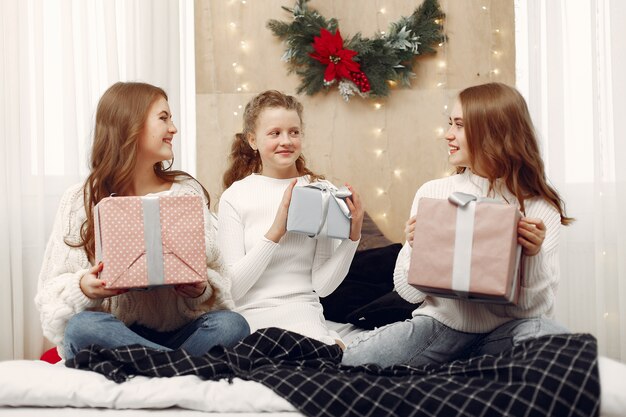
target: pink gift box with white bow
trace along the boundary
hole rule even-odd
[[[465,299],[471,301],[505,304],[516,304],[519,293],[521,260],[521,247],[517,242],[517,228],[521,215],[517,207],[493,199],[479,198],[470,194],[454,193],[447,199],[420,198],[419,202],[408,279],[408,283],[425,293],[440,297]]]

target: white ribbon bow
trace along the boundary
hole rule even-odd
[[[324,180],[318,180],[303,187],[320,189],[321,195],[322,213],[317,231],[312,237],[318,236],[322,230],[326,222],[330,200],[331,196],[335,200],[342,213],[349,219],[351,219],[351,213],[345,199],[352,195],[351,191],[345,186],[340,187],[338,188],[328,181]]]

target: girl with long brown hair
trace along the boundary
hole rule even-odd
[[[445,137],[449,148],[449,162],[456,167],[456,175],[428,182],[420,187],[415,196],[405,231],[407,241],[398,256],[394,273],[395,290],[406,300],[422,304],[414,311],[412,320],[395,323],[364,334],[347,347],[343,359],[344,364],[376,363],[380,365],[407,364],[413,365],[438,364],[473,355],[496,354],[532,337],[568,331],[551,320],[559,278],[559,263],[558,250],[560,226],[569,224],[573,219],[566,216],[563,202],[554,188],[548,184],[535,133],[525,100],[516,89],[501,83],[490,83],[461,90],[450,116],[450,127]],[[498,199],[518,207],[524,215],[518,224],[518,242],[523,249],[523,276],[517,305],[485,304],[459,299],[443,298],[425,294],[408,284],[407,279],[414,234],[421,232],[415,229],[415,216],[421,198],[446,199],[453,191]]]
[[[235,136],[230,157],[230,165],[224,176],[225,190],[219,202],[218,241],[226,262],[234,273],[232,291],[237,309],[248,321],[252,330],[272,326],[294,331],[330,344],[334,344],[338,337],[326,328],[322,307],[318,298],[334,291],[346,275],[359,242],[363,217],[363,211],[358,194],[350,187],[352,194],[347,203],[352,214],[350,236],[343,241],[322,237],[312,239],[305,235],[286,231],[287,215],[293,188],[296,184],[305,185],[321,177],[308,169],[301,151],[303,136],[302,105],[293,97],[271,89],[259,94],[247,104],[244,113],[243,131]]]
[[[138,82],[119,82],[106,89],[97,106],[89,175],[85,182],[69,188],[62,198],[41,269],[35,301],[40,312],[44,335],[55,344],[61,357],[72,358],[78,350],[91,344],[112,348],[124,345],[137,344],[160,350],[183,348],[194,354],[204,354],[214,345],[232,345],[249,333],[249,328],[242,316],[229,310],[234,306],[230,292],[230,280],[217,247],[208,209],[208,195],[200,183],[187,173],[170,169],[173,161],[172,142],[176,132],[166,94],[161,88]],[[99,201],[113,194],[121,196],[170,195],[201,195],[205,202],[204,223],[208,280],[195,284],[183,284],[170,287],[157,287],[149,291],[134,291],[107,289],[97,274],[107,266],[100,263],[95,266],[94,207]]]

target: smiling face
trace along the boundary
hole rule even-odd
[[[296,110],[290,110],[280,107],[272,107],[265,109],[260,113],[253,133],[249,134],[248,141],[252,148],[258,150],[262,163],[262,174],[274,178],[293,178],[299,175],[295,162],[301,154],[301,146],[302,128],[300,118]]]
[[[173,159],[172,141],[173,137],[177,130],[173,122],[169,106],[167,101],[164,97],[160,96],[151,106],[148,111],[148,115],[142,132],[139,138],[138,143],[137,157],[138,163],[144,162],[150,165],[153,165],[159,162]]]
[[[467,143],[465,134],[463,117],[462,106],[459,100],[457,100],[450,115],[449,121],[450,127],[446,133],[445,138],[448,142],[449,161],[452,166],[459,167],[466,167],[471,169],[470,160],[470,152]]]

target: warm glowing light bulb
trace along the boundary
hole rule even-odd
[[[379,110],[382,106],[382,104],[380,103],[374,103],[374,106],[376,110]]]
[[[231,29],[232,30],[236,29],[236,25],[237,26],[235,22],[231,22],[230,21],[229,26]]]
[[[438,64],[439,68],[445,68],[446,66],[446,62],[444,61],[439,61]]]
[[[386,13],[386,9],[384,8],[382,8],[378,11],[382,14],[385,14]]]
[[[484,10],[487,10],[487,7],[486,6],[482,6],[483,11]]]
[[[234,111],[236,112],[233,112],[234,117],[235,116],[238,116],[238,112]]]
[[[383,154],[384,150],[380,149],[376,149],[375,152],[376,156],[379,157]]]
[[[437,136],[441,136],[443,135],[445,131],[444,128],[440,127],[436,129],[436,132]]]
[[[396,178],[400,178],[402,173],[403,172],[399,169],[395,169],[393,172]]]
[[[384,190],[381,188],[377,188],[377,192],[378,196],[380,196],[384,194]]]
[[[383,130],[382,128],[377,128],[373,131],[378,135],[382,134]]]

